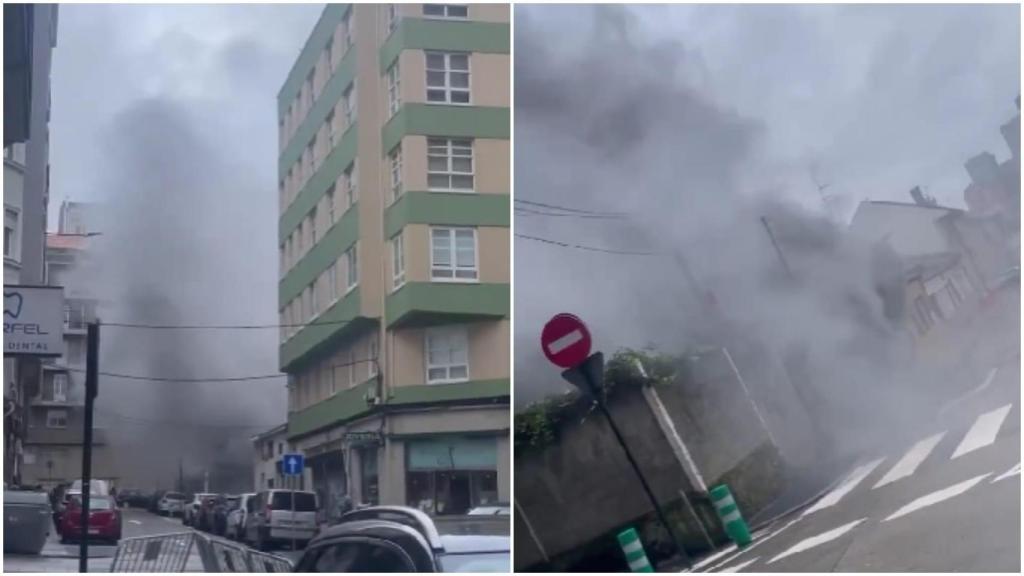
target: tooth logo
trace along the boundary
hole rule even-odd
[[[23,300],[22,295],[18,292],[4,292],[4,316],[16,319],[20,316]]]

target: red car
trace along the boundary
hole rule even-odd
[[[122,531],[122,519],[121,514],[113,497],[94,495],[90,497],[90,506],[88,528],[88,534],[91,539],[103,540],[115,543],[121,539]],[[67,507],[61,516],[59,531],[63,543],[79,539],[81,534],[81,503],[78,497],[74,497],[69,500]]]

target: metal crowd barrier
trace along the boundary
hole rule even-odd
[[[184,572],[196,538],[193,532],[175,533],[122,539],[116,549],[110,572],[150,573],[155,572]]]
[[[269,573],[292,572],[293,563],[286,558],[254,550],[243,545],[224,540],[210,538],[197,532],[184,532],[122,539],[117,548],[110,572],[164,572],[185,572],[189,557],[194,547],[202,564],[203,572],[230,573]]]

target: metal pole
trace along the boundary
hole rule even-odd
[[[296,545],[295,528],[297,525],[295,521],[295,501],[297,494],[294,487],[298,484],[298,477],[294,475],[292,477],[293,490],[291,496],[291,511],[292,533],[292,551],[296,551]]]
[[[786,273],[790,280],[794,278],[791,270],[780,247],[777,242],[765,216],[761,216],[761,221],[764,226],[779,259]]]
[[[93,431],[93,420],[94,400],[98,393],[98,363],[100,324],[98,320],[87,325],[87,349],[86,366],[84,430],[82,465],[82,496],[80,523],[79,572],[84,573],[88,572],[88,533],[90,506],[91,480],[91,466]]]
[[[584,369],[583,373],[599,408],[604,415],[618,443],[623,450],[627,459],[637,476],[656,513],[659,520],[668,533],[679,555],[688,568],[692,568],[692,561],[674,532],[658,502],[620,432],[612,416],[603,401],[599,387],[593,382],[588,371]]]

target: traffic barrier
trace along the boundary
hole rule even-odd
[[[618,541],[623,551],[631,572],[655,572],[647,557],[637,531],[633,528],[628,528],[617,535]]]
[[[292,572],[293,565],[288,559],[270,554],[257,551],[246,546],[225,540],[218,539],[196,534],[196,544],[206,572],[233,573],[244,572],[248,573],[255,572],[263,573],[274,572]]]
[[[722,523],[726,533],[738,547],[745,547],[753,541],[749,528],[740,511],[727,485],[722,484],[712,488],[709,492],[714,508]]]
[[[114,555],[110,572],[152,573],[184,572],[196,538],[194,532],[182,532],[161,535],[126,538],[120,541]]]

